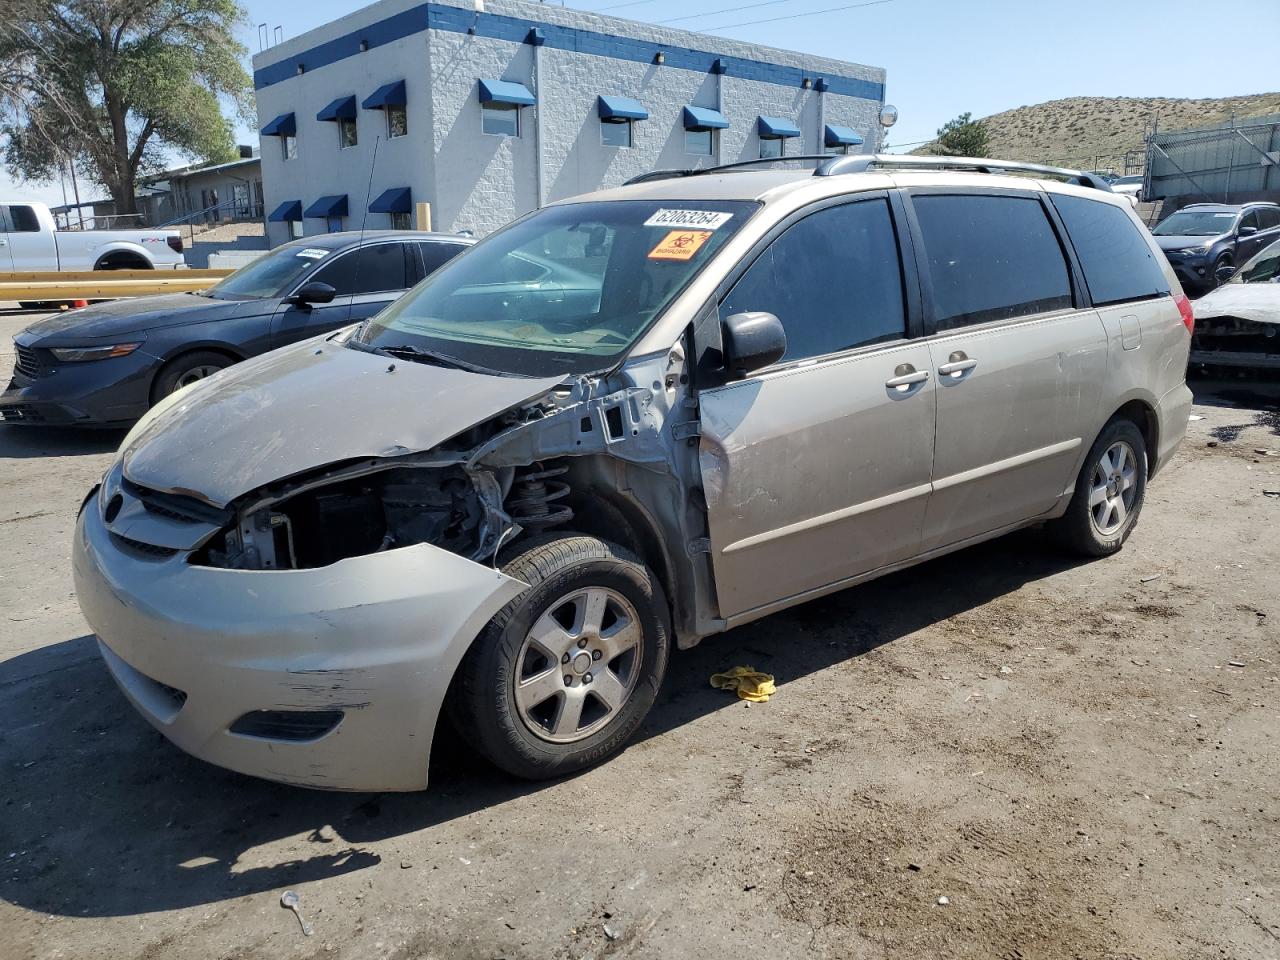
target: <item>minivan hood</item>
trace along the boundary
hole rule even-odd
[[[1192,308],[1196,318],[1205,320],[1218,317],[1235,317],[1261,323],[1280,324],[1280,283],[1268,282],[1249,283],[1237,282],[1221,285],[1195,302]]]
[[[257,304],[261,301],[225,301],[194,294],[170,294],[112,301],[54,315],[31,324],[24,332],[23,345],[52,346],[148,330],[160,327],[222,319],[237,314],[248,304]]]
[[[370,457],[390,457],[429,450],[486,419],[544,394],[564,378],[557,377],[535,379],[489,375],[401,360],[352,349],[320,337],[240,363],[184,390],[130,438],[121,452],[126,478],[151,489],[192,496],[219,507],[268,484],[341,461]]]

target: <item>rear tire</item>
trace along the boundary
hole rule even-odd
[[[509,603],[491,620],[466,655],[457,673],[448,706],[456,729],[469,744],[498,768],[527,780],[559,777],[600,763],[623,749],[649,712],[664,676],[669,653],[671,629],[666,599],[656,578],[641,560],[623,548],[592,537],[570,534],[528,543],[502,564],[503,573],[529,584],[531,588]]]
[[[181,355],[171,360],[162,368],[153,385],[151,399],[153,404],[182,388],[232,365],[234,361],[227,355],[213,351],[201,350]]]
[[[1147,451],[1142,433],[1131,420],[1115,418],[1104,427],[1086,457],[1077,480],[1073,496],[1065,514],[1053,523],[1054,531],[1062,542],[1072,551],[1088,557],[1104,557],[1119,551],[1135,526],[1144,501],[1148,469]]]

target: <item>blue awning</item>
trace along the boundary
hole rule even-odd
[[[344,217],[348,215],[348,204],[347,195],[338,195],[321,197],[306,209],[304,216],[310,218]]]
[[[769,117],[760,115],[757,123],[759,137],[769,139],[780,139],[800,137],[802,131],[791,121],[783,118]]]
[[[296,134],[296,123],[295,116],[292,112],[278,116],[260,130],[262,136],[292,136]]]
[[[861,145],[865,140],[850,127],[833,125],[826,125],[824,131],[824,141],[826,146],[831,147],[845,145]]]
[[[479,84],[479,98],[481,103],[503,103],[521,106],[535,105],[536,99],[527,87],[520,83],[489,79],[480,79]]]
[[[320,121],[334,121],[355,119],[357,110],[356,105],[356,99],[354,95],[343,97],[333,101],[316,115],[316,119]]]
[[[643,103],[638,100],[619,96],[599,95],[598,100],[598,114],[601,120],[641,120],[648,119],[649,114]]]
[[[297,200],[290,200],[281,204],[269,215],[268,220],[274,222],[299,221],[303,218],[301,201]]]
[[[406,93],[404,80],[399,80],[382,86],[362,102],[362,106],[367,109],[383,109],[389,106],[402,106],[406,104]]]
[[[378,213],[408,213],[412,210],[411,195],[411,188],[406,187],[388,189],[379,195],[369,206],[369,212]]]
[[[729,127],[729,123],[720,112],[713,109],[686,105],[683,109],[683,118],[685,130],[697,130],[724,129]]]

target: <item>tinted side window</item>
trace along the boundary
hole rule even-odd
[[[1280,209],[1274,208],[1258,208],[1258,213],[1261,229],[1265,230],[1280,226]]]
[[[339,295],[372,293],[405,289],[408,285],[403,244],[397,243],[383,243],[364,247],[353,253],[347,253],[321,269],[312,279],[332,285]]]
[[[748,311],[767,311],[779,317],[787,333],[787,351],[782,361],[794,361],[905,336],[905,314],[897,242],[886,200],[878,199],[832,207],[813,214],[793,225],[767,248],[739,280],[720,306],[721,317]]]
[[[913,203],[923,236],[939,330],[1069,308],[1073,304],[1067,264],[1051,224],[1039,200],[1025,197],[978,195],[916,195]]]
[[[1257,210],[1251,210],[1244,215],[1240,222],[1238,230],[1244,227],[1252,227],[1256,229],[1260,229],[1260,225]]]
[[[13,205],[8,207],[11,232],[40,232],[40,224],[34,209],[30,206],[20,205]]]
[[[1073,196],[1053,195],[1051,199],[1064,222],[1085,276],[1085,280],[1094,303],[1101,305],[1167,294],[1170,288],[1162,270],[1138,228],[1124,211],[1110,204]]]
[[[427,276],[465,249],[465,245],[444,242],[417,243],[422,259],[423,277]]]

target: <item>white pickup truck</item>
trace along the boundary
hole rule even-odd
[[[182,236],[177,230],[159,229],[59,231],[48,206],[37,202],[0,200],[0,272],[56,272],[126,269],[176,269],[185,267]]]

